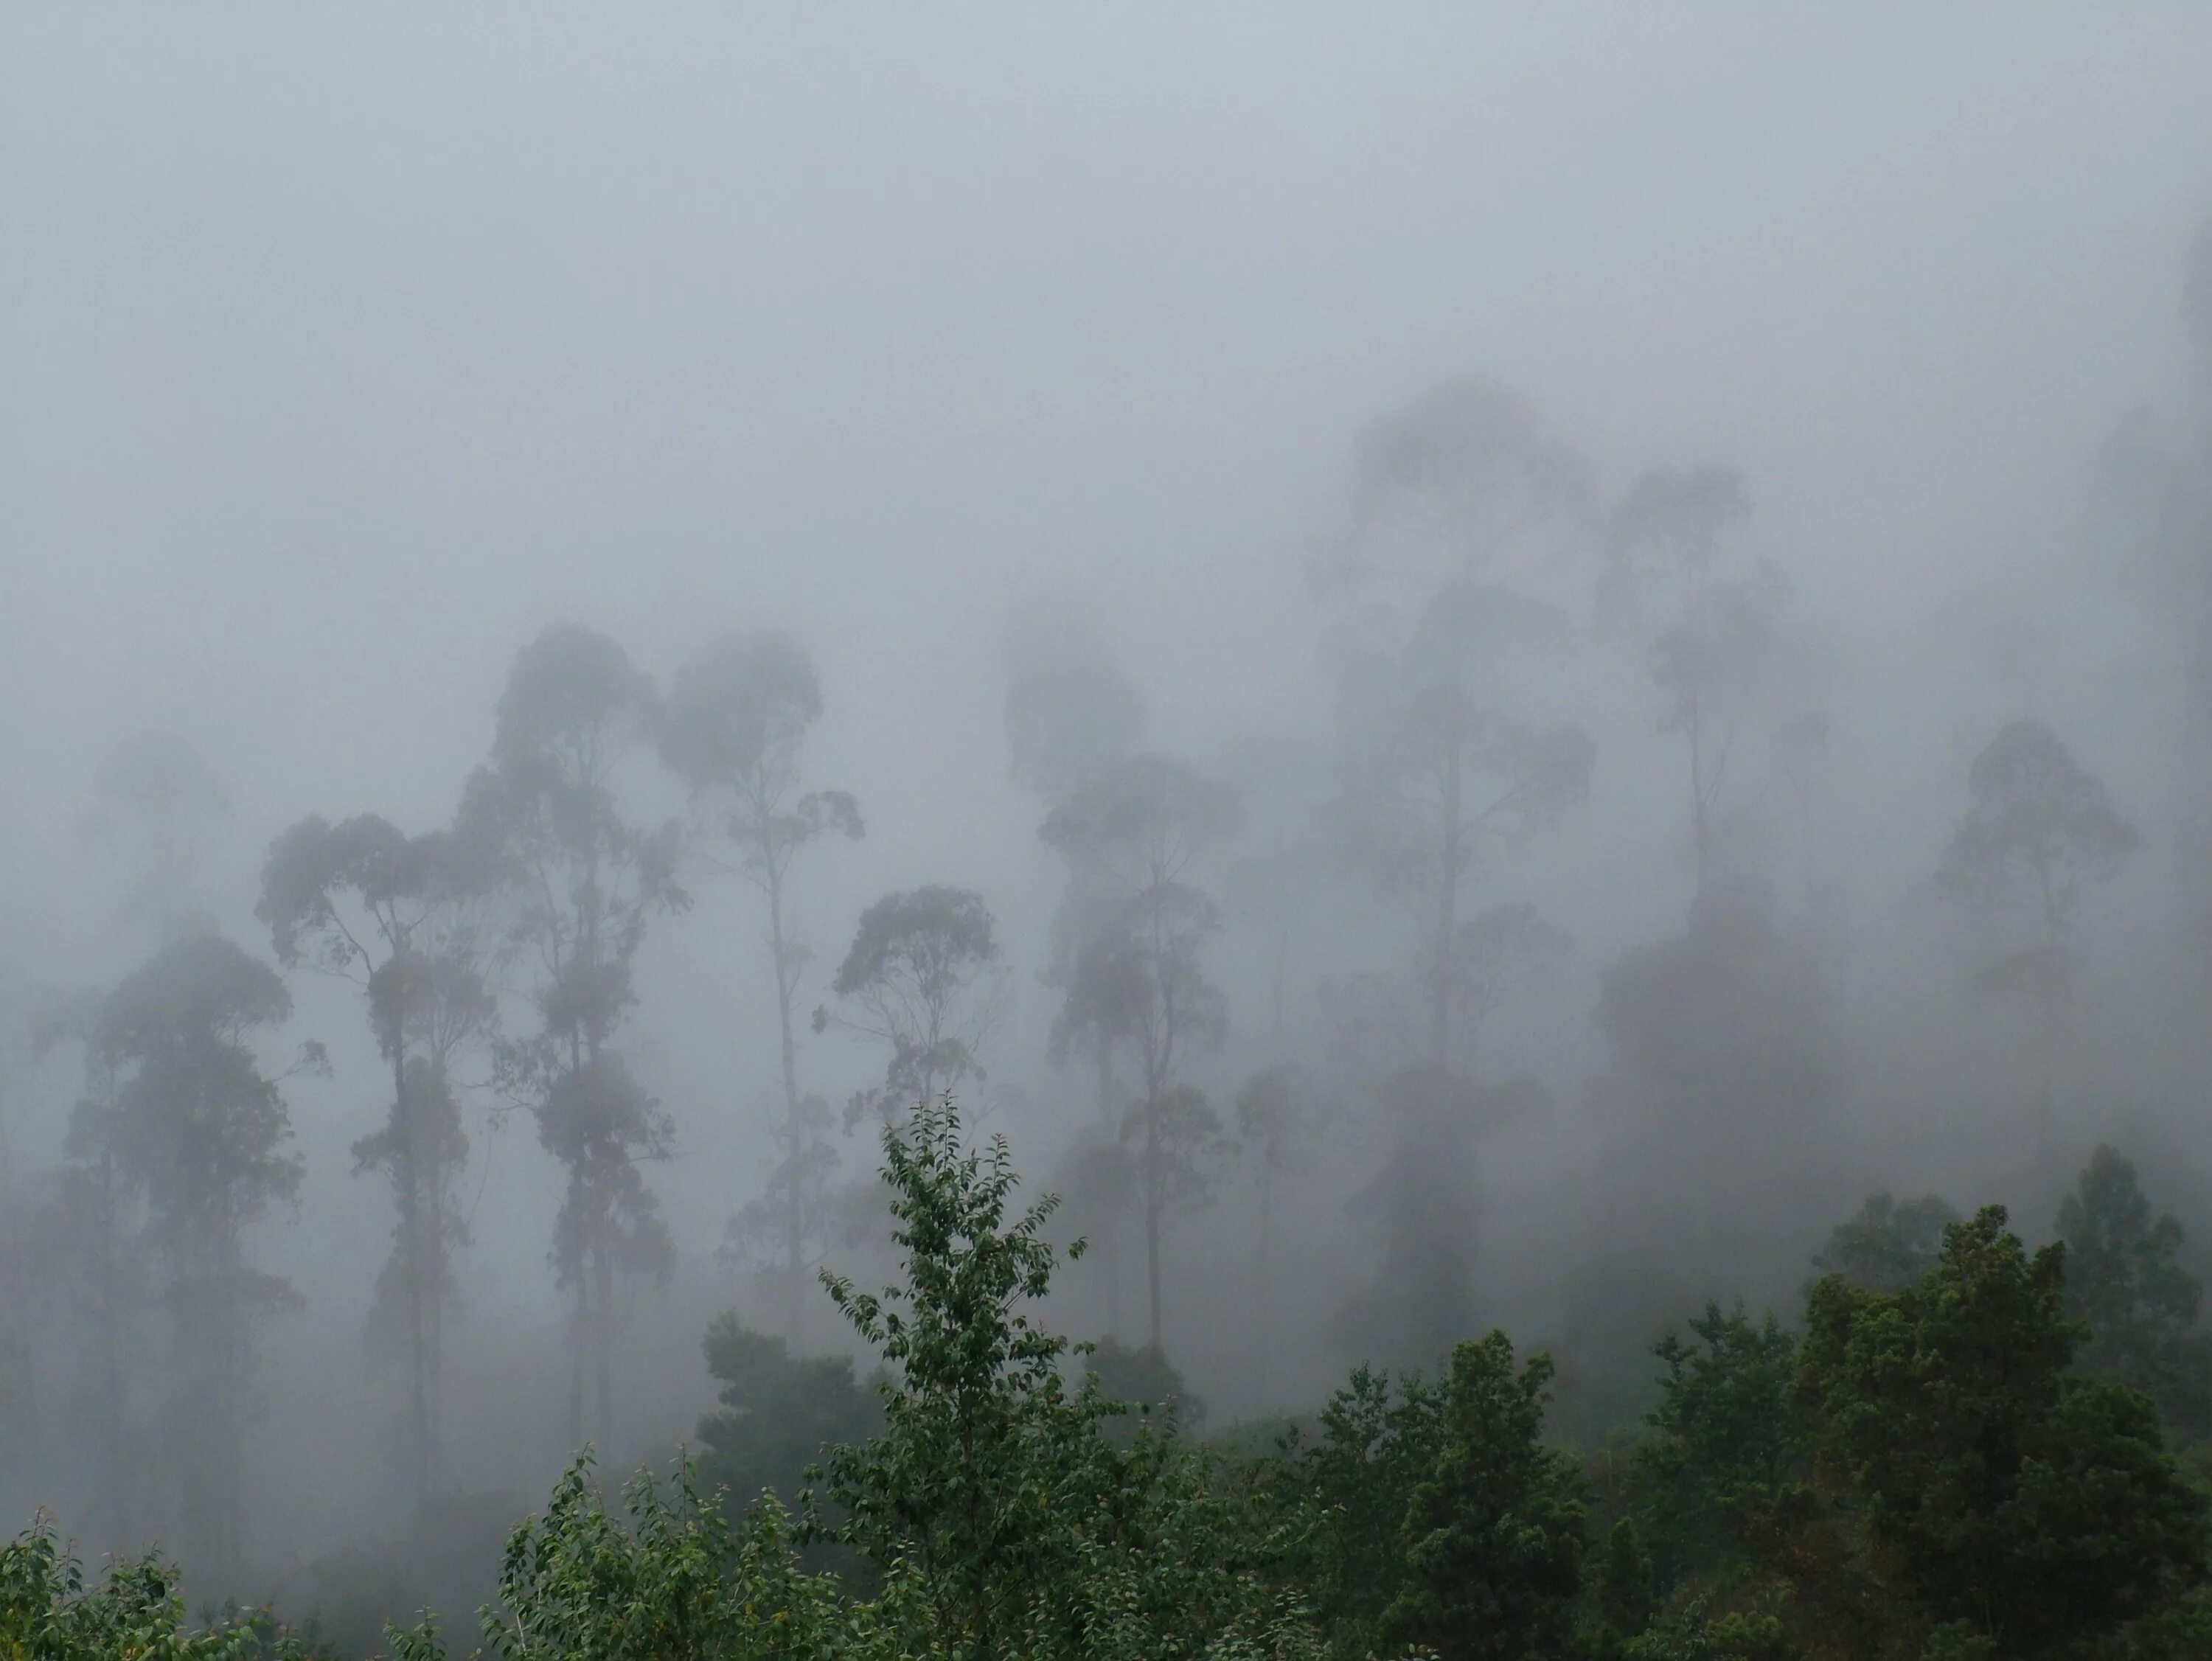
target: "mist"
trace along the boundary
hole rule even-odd
[[[702,1337],[725,1312],[811,1355],[852,1349],[814,1271],[880,1279],[896,1254],[872,1206],[882,1129],[945,1089],[1091,1245],[1053,1302],[1071,1332],[1161,1347],[1216,1426],[1308,1409],[1358,1361],[1422,1366],[1492,1324],[1551,1348],[1567,1434],[1638,1413],[1650,1343],[1708,1298],[1786,1304],[1829,1232],[1875,1191],[2002,1203],[2039,1239],[2094,1146],[2119,1146],[2212,1257],[2207,723],[2212,717],[2212,18],[2191,9],[1413,8],[1357,18],[1268,9],[803,9],[20,6],[0,18],[0,1122],[6,1195],[0,1497],[56,1511],[94,1551],[125,1549],[86,1439],[83,1237],[57,1222],[89,1159],[82,1104],[150,1076],[115,990],[211,931],[257,1010],[245,1041],[287,1121],[229,1266],[289,1283],[240,1320],[236,1538],[195,1524],[198,1456],[162,1451],[161,1200],[120,1234],[149,1277],[117,1411],[136,1427],[128,1525],[247,1597],[331,1597],[331,1567],[417,1528],[426,1482],[454,1516],[520,1514],[587,1439],[610,1471],[665,1456],[716,1403]],[[302,821],[368,815],[481,852],[482,870],[399,889],[483,987],[440,1072],[462,1146],[441,1170],[437,1469],[428,1476],[388,1274],[394,1066],[362,989],[378,954],[285,953],[283,918],[329,944],[318,903],[272,901],[272,844]],[[567,848],[529,769],[558,751],[620,829],[584,890],[611,939],[602,1009],[562,1014],[561,954],[599,924],[536,916],[516,870]],[[548,1114],[583,1080],[629,1117],[565,1162]],[[864,962],[867,916],[951,959]],[[631,677],[556,741],[605,648]],[[947,889],[981,905],[966,920],[869,907]]]

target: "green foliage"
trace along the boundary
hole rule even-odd
[[[1434,1468],[1442,1448],[1441,1398],[1436,1388],[1414,1373],[1400,1378],[1362,1365],[1322,1410],[1317,1437],[1308,1443],[1294,1434],[1286,1440],[1285,1461],[1274,1474],[1281,1510],[1300,1520],[1287,1543],[1283,1568],[1312,1600],[1336,1656],[1363,1656],[1378,1646],[1382,1615],[1405,1579],[1407,1540],[1403,1526],[1414,1488]]]
[[[1955,1210],[1939,1197],[1929,1195],[1899,1202],[1886,1192],[1869,1196],[1855,1218],[1838,1225],[1812,1263],[1824,1275],[1837,1275],[1855,1285],[1885,1293],[1896,1292],[1932,1268],[1940,1249],[1943,1228],[1960,1219]]]
[[[1665,1366],[1661,1401],[1647,1417],[1654,1437],[1633,1456],[1632,1479],[1668,1577],[1711,1570],[1748,1557],[1753,1531],[1788,1502],[1806,1474],[1813,1426],[1808,1408],[1791,1391],[1798,1364],[1798,1341],[1770,1315],[1755,1322],[1739,1306],[1726,1313],[1712,1304],[1688,1324],[1693,1343],[1671,1333],[1654,1351]]]
[[[1602,1555],[1597,1561],[1592,1589],[1598,1630],[1590,1646],[1598,1655],[1610,1657],[1620,1655],[1626,1640],[1643,1633],[1650,1623],[1656,1603],[1654,1564],[1642,1545],[1633,1519],[1623,1516],[1609,1531]]]
[[[41,1514],[29,1530],[0,1549],[0,1661],[316,1661],[310,1649],[259,1610],[196,1631],[189,1627],[179,1576],[171,1567],[153,1555],[114,1562],[97,1585],[88,1585],[81,1564],[60,1545],[51,1521]]]
[[[2183,1485],[2163,1451],[2155,1414],[2143,1397],[2102,1381],[2067,1375],[2081,1335],[2063,1311],[2063,1246],[2047,1246],[2030,1258],[1996,1206],[1947,1230],[1940,1262],[1922,1281],[1888,1296],[1828,1278],[1812,1294],[1801,1385],[1826,1415],[1826,1442],[1854,1487],[1892,1591],[1935,1623],[1961,1622],[2008,1656],[2060,1655],[2154,1609],[2204,1574],[2205,1500]]]
[[[1516,1373],[1512,1346],[1501,1331],[1455,1346],[1439,1401],[1441,1450],[1426,1478],[1413,1488],[1405,1519],[1407,1583],[1382,1614],[1383,1634],[1425,1646],[1447,1661],[1498,1661],[1559,1652],[1565,1645],[1571,1608],[1580,1587],[1584,1502],[1580,1476],[1568,1458],[1540,1441],[1552,1366],[1547,1355],[1534,1354]]]
[[[2201,1295],[2200,1282],[2175,1260],[2184,1240],[2181,1226],[2169,1215],[2153,1219],[2132,1165],[2111,1147],[2099,1147],[2058,1213],[2057,1233],[2067,1246],[2066,1306],[2069,1316],[2087,1326],[2090,1336],[2076,1357],[2081,1372],[2131,1387],[2151,1398],[2170,1426],[2197,1435],[2212,1428],[2212,1337],[2197,1330]]]
[[[830,1494],[847,1512],[834,1536],[885,1571],[885,1605],[920,1627],[910,1640],[923,1653],[957,1656],[1206,1653],[1211,1646],[1295,1646],[1300,1629],[1249,1566],[1239,1544],[1243,1519],[1198,1458],[1148,1435],[1124,1452],[1101,1432],[1119,1409],[1090,1377],[1071,1391],[1062,1373],[1071,1346],[1036,1325],[1028,1307],[1048,1292],[1056,1256],[1043,1235],[1051,1200],[1012,1213],[1017,1181],[1002,1138],[979,1153],[963,1148],[959,1121],[949,1101],[923,1106],[906,1131],[885,1133],[886,1168],[906,1281],[872,1295],[828,1277],[833,1299],[885,1361],[883,1434],[866,1444],[831,1448],[826,1464]]]
[[[527,1519],[512,1534],[501,1570],[497,1602],[479,1611],[484,1645],[471,1653],[491,1661],[779,1661],[849,1653],[849,1619],[830,1579],[801,1572],[792,1555],[786,1516],[771,1498],[734,1528],[718,1503],[701,1498],[690,1464],[679,1460],[666,1487],[642,1472],[624,1488],[629,1527],[609,1517],[586,1458],[573,1465],[556,1487],[544,1517]],[[441,1661],[446,1653],[432,1623],[410,1632],[387,1634],[395,1661]]]
[[[1623,1661],[1781,1661],[1788,1653],[1781,1616],[1771,1609],[1712,1613],[1705,1599],[1698,1599],[1656,1621],[1649,1630],[1627,1640],[1620,1651]]]
[[[1084,1372],[1095,1381],[1100,1395],[1129,1410],[1116,1440],[1125,1442],[1139,1425],[1151,1420],[1166,1431],[1195,1433],[1206,1420],[1206,1403],[1189,1390],[1181,1373],[1158,1347],[1130,1345],[1109,1336],[1091,1346],[1082,1362]]]

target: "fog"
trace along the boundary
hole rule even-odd
[[[2100,1139],[2143,1162],[2154,1202],[2212,1206],[2203,619],[2212,615],[2212,17],[2194,9],[9,7],[0,14],[0,1129],[8,1151],[7,1406],[0,1497],[51,1506],[96,1550],[70,1277],[82,1269],[43,1221],[87,1087],[80,1046],[33,1043],[51,993],[117,987],[162,943],[127,900],[149,855],[99,809],[104,757],[153,729],[188,741],[223,788],[168,850],[198,917],[276,969],[257,912],[271,840],[308,815],[449,825],[518,657],[550,625],[617,640],[659,692],[730,631],[781,629],[811,654],[823,690],[797,767],[805,789],[848,791],[861,838],[822,834],[791,858],[796,1076],[829,1110],[838,1192],[876,1158],[847,1100],[889,1080],[832,984],[865,907],[929,883],[974,890],[997,919],[996,1015],[950,1082],[1040,1191],[1112,1119],[1085,1049],[1054,1059],[1097,830],[1039,834],[1109,772],[1036,789],[1008,741],[1049,691],[1133,690],[1145,728],[1123,746],[1243,786],[1170,876],[1223,912],[1193,935],[1226,1025],[1147,1082],[1137,1034],[1108,1057],[1117,1101],[1195,1089],[1239,1141],[1239,1090],[1271,1062],[1296,1064],[1311,1131],[1275,1179],[1256,1246],[1259,1137],[1210,1154],[1165,1212],[1160,1338],[1216,1423],[1306,1409],[1362,1356],[1426,1365],[1454,1337],[1437,1312],[1508,1325],[1559,1360],[1573,1434],[1632,1410],[1640,1347],[1693,1300],[1788,1301],[1812,1252],[1869,1192],[2000,1201],[2046,1234],[2059,1192]],[[405,1366],[367,1332],[392,1247],[392,1185],[350,1151],[393,1107],[359,987],[295,965],[289,1013],[251,1046],[274,1074],[303,1167],[297,1191],[240,1235],[296,1304],[253,1324],[250,1498],[225,1569],[248,1595],[405,1532]],[[666,1158],[641,1158],[672,1249],[663,1273],[620,1276],[605,1464],[618,1470],[690,1435],[714,1405],[699,1343],[715,1314],[825,1349],[848,1340],[818,1293],[794,1331],[782,1287],[726,1249],[726,1225],[762,1192],[787,1100],[762,896],[689,848],[685,907],[652,909],[609,1040],[668,1120]],[[1461,968],[1452,1037],[1432,1050],[1432,915],[1383,882],[1373,768],[1398,753],[1358,690],[1419,636],[1410,570],[1495,530],[1484,466],[1526,441],[1572,451],[1559,503],[1510,506],[1477,576],[1549,611],[1481,649],[1484,718],[1574,724],[1587,775],[1470,855],[1450,905],[1541,918],[1541,951]],[[487,1044],[456,1064],[466,1243],[453,1252],[438,1489],[532,1504],[572,1452],[570,1295],[550,1257],[568,1178]],[[1972,767],[2009,722],[2042,722],[2136,840],[2082,857],[2057,921],[2008,979],[1961,831]],[[1633,488],[1650,469],[1718,464],[1741,476],[1692,586],[1777,577],[1756,661],[1711,682],[1712,751],[1687,762],[1664,624],[1607,605],[1638,543]],[[1137,1213],[1066,1276],[1054,1315],[1083,1335],[1144,1341],[1144,1240]],[[681,771],[641,738],[614,773],[613,797],[640,827],[690,818]],[[1250,864],[1295,844],[1279,1037],[1266,903]],[[196,1537],[157,1450],[135,1510],[189,1564]],[[490,973],[510,1040],[539,1031],[527,953]],[[823,1262],[868,1282],[889,1268],[881,1230],[830,1232]],[[1305,757],[1255,790],[1239,740],[1296,740]],[[146,1325],[133,1412],[159,1410],[160,1322]],[[1700,900],[1690,765],[1714,820]]]

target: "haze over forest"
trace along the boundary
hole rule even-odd
[[[1558,1422],[1589,1438],[1644,1408],[1650,1343],[1708,1298],[1788,1304],[1831,1228],[1875,1191],[2005,1202],[2037,1240],[2095,1145],[2125,1150],[2203,1271],[2212,1227],[2212,15],[2194,8],[1597,8],[810,13],[769,9],[9,8],[0,13],[0,1500],[54,1507],[95,1552],[115,1516],[258,1594],[404,1527],[425,1479],[501,1517],[539,1495],[586,1437],[615,1469],[663,1455],[715,1405],[700,1337],[724,1311],[809,1353],[846,1345],[812,1271],[882,1276],[878,1132],[945,1088],[1091,1243],[1054,1300],[1069,1331],[1161,1345],[1216,1424],[1308,1408],[1360,1359],[1423,1366],[1493,1324],[1554,1355]],[[144,1311],[118,1363],[132,1487],[87,1447],[83,1103],[157,1062],[163,998],[218,984],[289,1120],[234,1238],[257,1311],[237,1356],[238,1537],[196,1533],[193,1463],[158,1451],[165,1329]],[[384,959],[357,879],[398,844],[315,840],[363,814],[421,843],[394,901],[476,990],[404,1030],[452,1109],[437,1185],[437,1470],[424,1477],[422,1344],[396,1316],[392,1117],[394,1067],[360,982]],[[564,791],[613,816],[564,841]],[[604,968],[580,1014],[556,962]]]

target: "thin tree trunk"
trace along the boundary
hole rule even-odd
[[[772,868],[768,887],[771,925],[771,949],[777,994],[782,1081],[787,1110],[787,1155],[786,1202],[787,1332],[795,1344],[804,1334],[805,1300],[804,1250],[805,1216],[799,1179],[805,1132],[796,1075],[792,1001],[795,985],[789,962],[790,947],[785,933],[780,881]]]
[[[1157,1351],[1162,1344],[1160,1245],[1162,1208],[1160,1154],[1158,1143],[1158,1092],[1151,1092],[1146,1105],[1146,1136],[1145,1208],[1149,1344]]]
[[[1273,1167],[1263,1162],[1260,1180],[1255,1304],[1258,1321],[1257,1368],[1261,1388],[1260,1405],[1263,1412],[1272,1407],[1274,1399],[1272,1371],[1271,1214]]]
[[[596,1375],[597,1440],[603,1458],[613,1458],[614,1404],[613,1397],[613,1367],[616,1333],[612,1259],[604,1241],[594,1255],[594,1299],[597,1305],[594,1338]]]
[[[1440,858],[1438,904],[1431,964],[1431,1061],[1438,1070],[1448,1068],[1450,1060],[1452,977],[1449,964],[1456,923],[1464,827],[1462,764],[1460,745],[1455,733],[1447,750]]]
[[[425,1313],[424,1264],[420,1177],[416,1143],[416,1127],[409,1100],[404,1044],[395,1029],[392,1044],[398,1199],[404,1289],[408,1327],[411,1447],[416,1505],[418,1514],[427,1510],[431,1483],[431,1459]]]
[[[588,1315],[585,1264],[580,1260],[576,1264],[570,1348],[570,1374],[568,1395],[568,1442],[572,1451],[583,1446],[585,1351]]]

